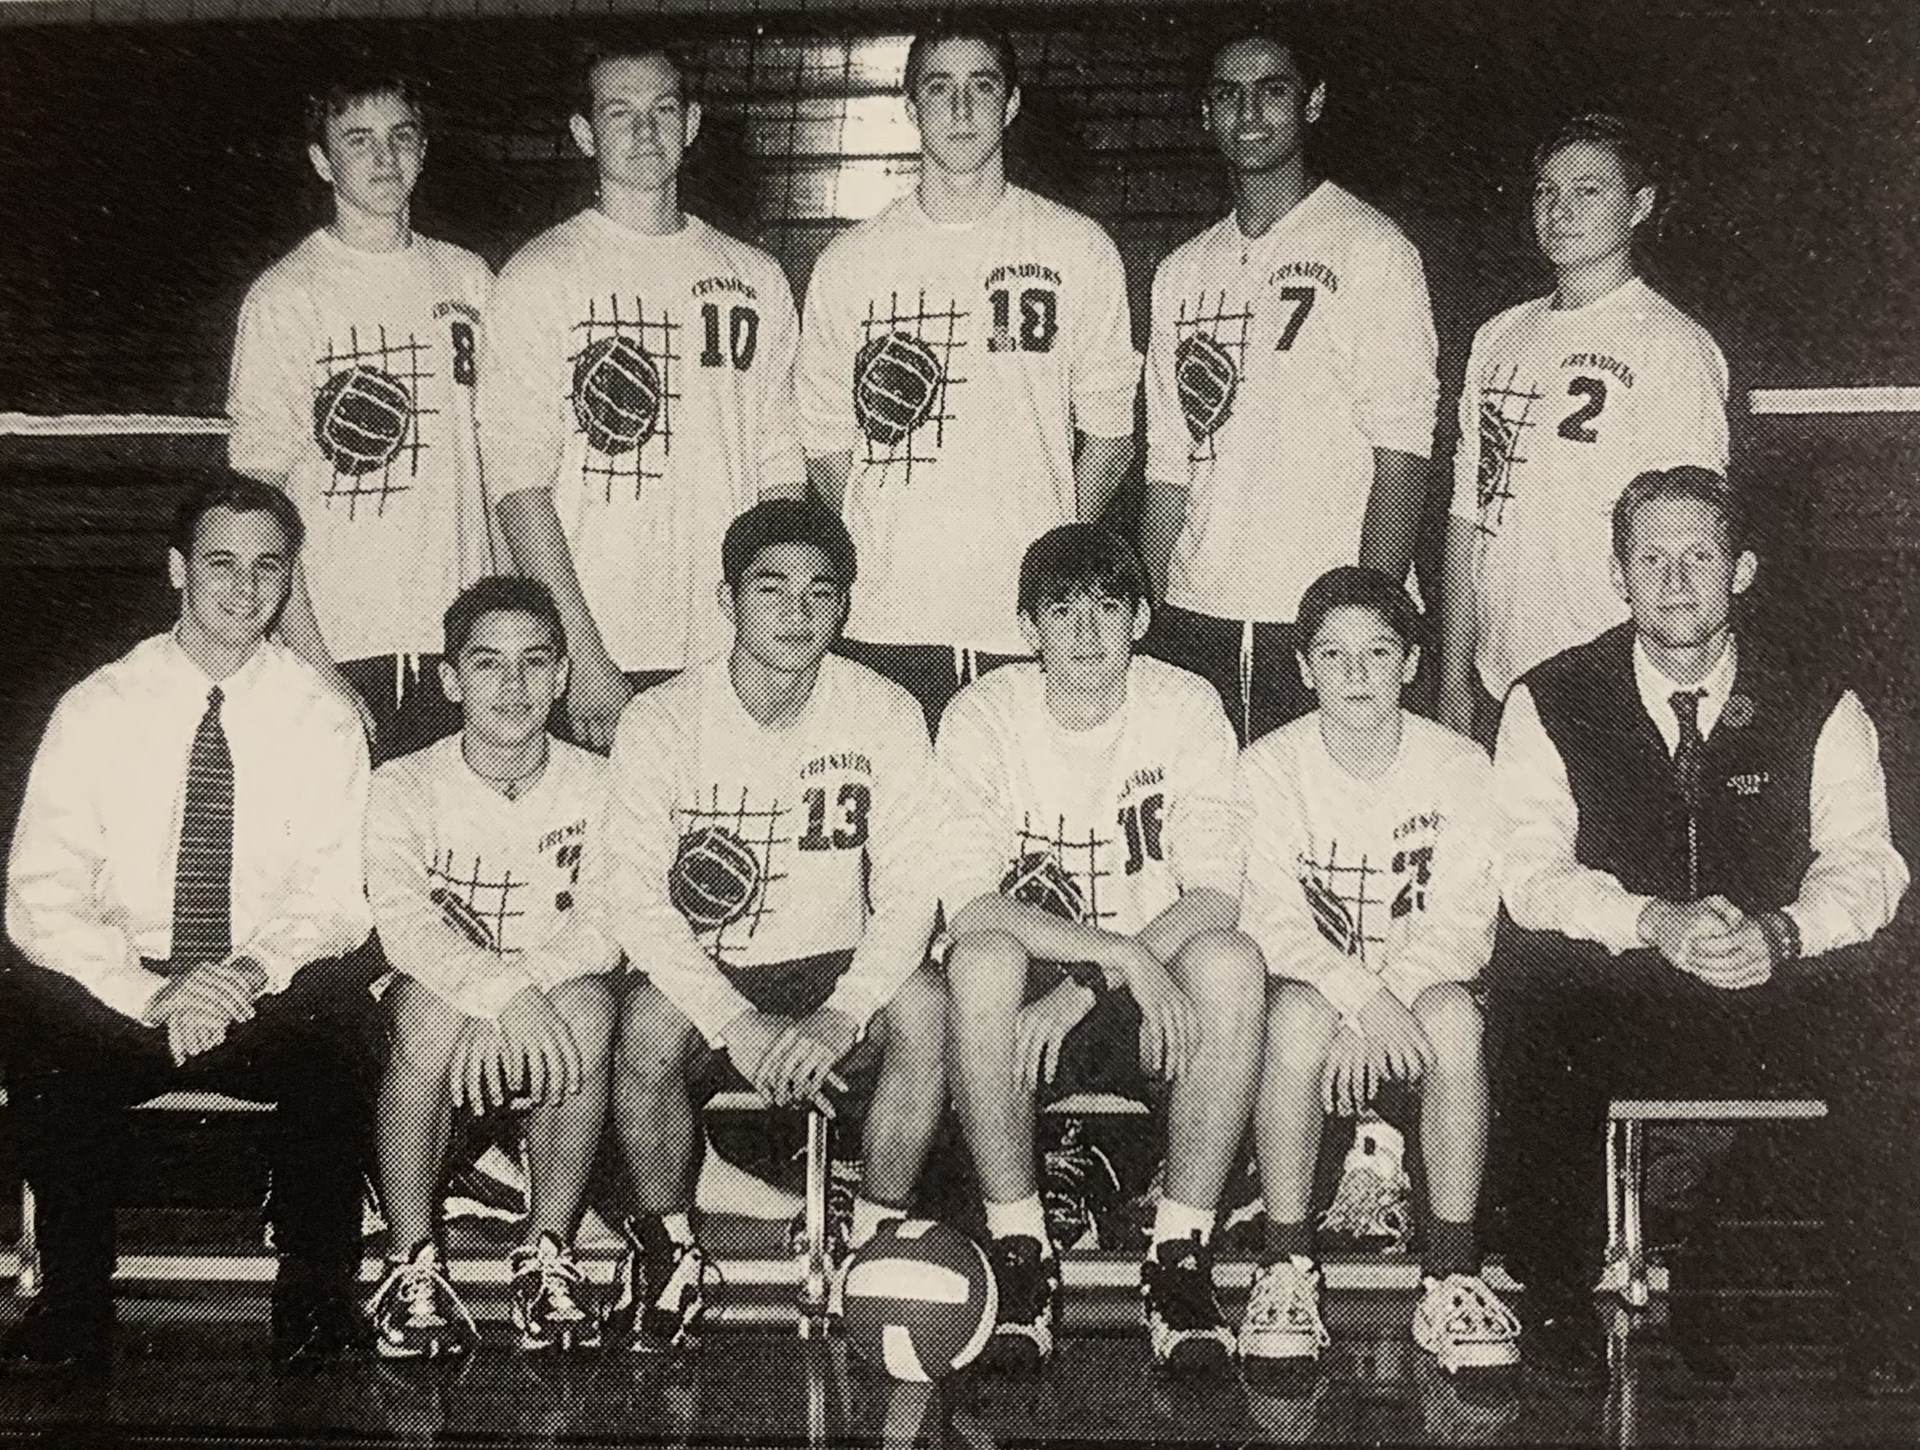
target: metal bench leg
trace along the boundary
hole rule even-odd
[[[19,1299],[37,1297],[41,1287],[41,1268],[37,1237],[37,1209],[35,1195],[30,1183],[23,1179],[21,1186],[20,1221],[20,1234],[18,1242],[18,1269],[15,1294]]]
[[[1626,1261],[1625,1301],[1634,1309],[1644,1308],[1649,1301],[1648,1267],[1642,1215],[1645,1175],[1645,1124],[1638,1120],[1630,1120],[1623,1124],[1624,1152],[1623,1174],[1625,1195],[1622,1207],[1622,1223]]]
[[[799,1332],[802,1338],[820,1338],[825,1331],[828,1300],[827,1191],[830,1168],[830,1124],[824,1113],[810,1109],[807,1114],[806,1173],[804,1213],[805,1229],[799,1300]]]

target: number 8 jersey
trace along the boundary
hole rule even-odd
[[[1716,342],[1699,324],[1636,278],[1581,309],[1555,309],[1549,295],[1494,316],[1475,336],[1460,405],[1460,431],[1451,514],[1476,526],[1477,667],[1487,690],[1498,700],[1527,669],[1624,621],[1629,611],[1610,583],[1611,510],[1622,489],[1641,471],[1690,464],[1726,472],[1728,367]]]

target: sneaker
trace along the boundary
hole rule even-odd
[[[1210,1248],[1195,1234],[1186,1240],[1165,1242],[1142,1262],[1140,1282],[1142,1313],[1156,1363],[1170,1370],[1183,1373],[1224,1367],[1231,1360],[1234,1338],[1216,1298],[1212,1274],[1213,1260]]]
[[[1423,1295],[1412,1319],[1412,1337],[1451,1375],[1463,1369],[1505,1369],[1519,1361],[1520,1326],[1516,1318],[1478,1275],[1454,1274],[1442,1279],[1425,1278]]]
[[[542,1233],[534,1246],[517,1249],[509,1256],[511,1311],[522,1351],[571,1350],[597,1347],[600,1342],[600,1328],[589,1288],[572,1249],[561,1245],[550,1233]]]
[[[616,1293],[608,1310],[608,1324],[628,1336],[628,1348],[635,1354],[666,1354],[694,1346],[707,1306],[707,1291],[719,1284],[719,1268],[697,1243],[652,1243],[642,1234],[638,1220],[628,1219],[623,1229],[628,1243],[615,1272]]]
[[[1125,1208],[1119,1178],[1107,1153],[1086,1138],[1084,1120],[1069,1117],[1059,1125],[1058,1136],[1042,1151],[1039,1185],[1050,1241],[1064,1251],[1119,1247]]]
[[[1308,1259],[1297,1256],[1256,1268],[1238,1340],[1239,1355],[1250,1364],[1278,1366],[1316,1360],[1332,1341],[1320,1315],[1320,1270]]]
[[[1061,1286],[1058,1258],[1030,1235],[1014,1235],[991,1240],[989,1252],[998,1294],[998,1312],[995,1326],[981,1357],[983,1367],[1005,1371],[1035,1371],[1052,1360]]]
[[[430,1243],[420,1245],[407,1261],[394,1265],[368,1305],[367,1316],[373,1327],[375,1352],[381,1357],[391,1359],[434,1358],[464,1354],[475,1348],[479,1336],[475,1321],[446,1276],[437,1246]]]
[[[1317,1223],[1320,1234],[1328,1239],[1383,1253],[1405,1253],[1411,1238],[1413,1218],[1410,1201],[1410,1180],[1404,1166],[1404,1138],[1398,1130],[1382,1120],[1368,1116],[1357,1123],[1354,1141],[1344,1160],[1342,1175],[1331,1202]]]

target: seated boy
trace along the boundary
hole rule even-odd
[[[455,1108],[481,1112],[523,1097],[533,1100],[527,1133],[531,1205],[522,1246],[510,1254],[511,1310],[522,1350],[587,1347],[599,1343],[598,1313],[572,1251],[586,1180],[605,1121],[612,1000],[607,975],[618,963],[618,949],[573,909],[581,872],[599,848],[607,766],[603,759],[548,735],[549,710],[567,688],[568,661],[561,619],[546,587],[523,577],[493,577],[475,582],[446,611],[441,683],[462,714],[461,732],[380,768],[374,775],[366,831],[368,892],[382,946],[396,977],[388,993],[393,1041],[378,1108],[377,1170],[389,1228],[390,1272],[369,1306],[378,1354],[392,1359],[459,1353],[474,1346],[474,1323],[445,1276],[436,1212]]]
[[[1261,972],[1253,945],[1235,932],[1239,865],[1227,792],[1236,745],[1217,693],[1203,679],[1132,651],[1149,623],[1143,570],[1129,543],[1104,528],[1076,523],[1047,532],[1026,551],[1016,599],[1020,625],[1040,660],[1007,666],[967,687],[944,712],[938,746],[955,812],[943,874],[951,943],[946,965],[954,1009],[955,1098],[982,1188],[1000,1300],[990,1357],[1005,1367],[1037,1367],[1051,1357],[1061,1279],[1034,1176],[1036,1098],[1105,1089],[1164,1101],[1167,1131],[1166,1183],[1141,1279],[1142,1307],[1157,1362],[1183,1368],[1225,1362],[1233,1343],[1212,1290],[1210,1241],[1219,1197],[1245,1129],[1258,1069]]]
[[[620,1274],[616,1309],[634,1315],[631,1349],[659,1353],[689,1345],[702,1319],[711,1266],[690,1221],[701,1142],[695,1113],[710,1093],[742,1079],[775,1105],[817,1103],[831,1113],[850,1085],[868,1086],[861,1189],[853,1204],[849,1247],[864,1243],[886,1219],[904,1217],[945,1103],[946,995],[924,964],[937,901],[931,862],[938,787],[921,708],[903,689],[828,651],[844,621],[855,570],[854,545],[838,517],[811,503],[770,499],[736,518],[724,537],[719,605],[733,624],[732,650],[635,698],[621,714],[612,755],[605,899],[620,942],[639,973],[622,1011],[615,1081],[616,1118],[641,1209]]]
[[[1383,1082],[1411,1083],[1419,1094],[1427,1192],[1422,1296],[1413,1318],[1412,1336],[1447,1369],[1507,1367],[1518,1360],[1518,1325],[1480,1277],[1475,1225],[1486,1150],[1488,1106],[1479,1008],[1471,987],[1489,957],[1498,902],[1492,867],[1491,768],[1480,746],[1401,708],[1401,689],[1415,677],[1421,619],[1402,588],[1378,571],[1348,566],[1323,574],[1301,599],[1299,669],[1319,701],[1315,712],[1267,735],[1242,752],[1236,786],[1246,848],[1242,922],[1264,956],[1270,978],[1265,1065],[1254,1124],[1266,1215],[1265,1245],[1240,1332],[1240,1353],[1251,1363],[1311,1362],[1326,1345],[1309,1211],[1324,1114],[1357,1115]]]

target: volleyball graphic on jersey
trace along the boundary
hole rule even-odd
[[[1491,503],[1500,492],[1518,443],[1519,426],[1503,413],[1496,399],[1483,396],[1479,411],[1479,456],[1476,482],[1478,500],[1483,507]]]
[[[868,340],[857,353],[854,370],[854,402],[856,418],[863,432],[872,441],[888,448],[898,445],[927,420],[934,410],[942,376],[940,362],[931,348],[918,337],[902,331],[891,331]]]
[[[1196,443],[1208,438],[1229,419],[1237,388],[1238,371],[1232,356],[1208,333],[1193,333],[1176,347],[1174,372],[1178,398],[1189,432]]]
[[[849,1348],[901,1381],[928,1382],[966,1366],[980,1354],[997,1319],[998,1289],[986,1255],[972,1239],[957,1230],[932,1220],[908,1219],[884,1223],[874,1237],[849,1259],[845,1272],[843,1321]]]
[[[1087,907],[1083,893],[1070,872],[1049,852],[1029,852],[1018,859],[1000,882],[1000,893],[1022,903],[1034,906],[1069,921],[1082,924],[1087,918]]]
[[[470,903],[444,886],[436,886],[429,892],[429,898],[440,910],[444,920],[475,946],[486,950],[499,952],[499,944],[490,926],[479,916]]]
[[[1301,887],[1320,933],[1342,955],[1363,956],[1363,944],[1348,907],[1330,887],[1308,875],[1300,877]]]
[[[384,468],[396,458],[404,445],[413,421],[413,399],[406,385],[385,370],[363,363],[335,372],[317,392],[314,404],[314,436],[323,453],[339,474],[357,477]]]
[[[575,360],[572,382],[572,398],[576,421],[594,449],[609,456],[632,452],[652,438],[659,423],[663,394],[660,366],[634,338],[623,334],[603,338],[583,350]]]
[[[765,879],[755,852],[730,829],[717,825],[704,825],[682,836],[669,876],[669,899],[697,933],[713,932],[740,920],[752,909]]]

